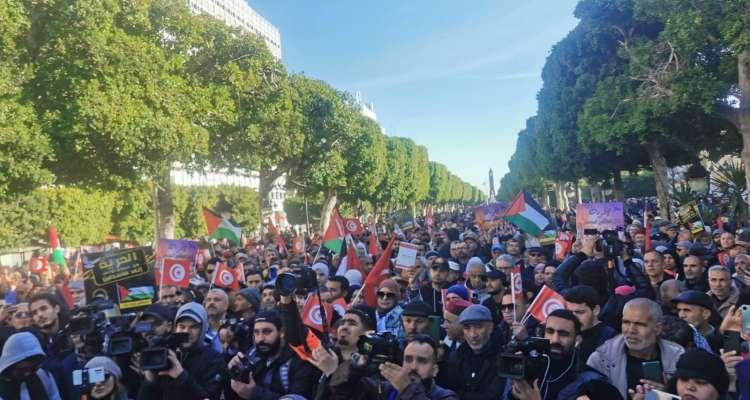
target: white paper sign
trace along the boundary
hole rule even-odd
[[[416,261],[418,250],[417,246],[411,244],[407,242],[400,242],[398,254],[397,258],[395,262],[395,266],[401,268],[411,268],[416,266]]]

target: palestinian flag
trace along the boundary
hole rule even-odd
[[[52,258],[55,263],[60,267],[64,267],[66,263],[62,248],[61,248],[58,234],[54,225],[50,224],[48,232],[49,236],[49,244],[52,251]]]
[[[345,223],[342,217],[341,217],[336,209],[334,209],[331,216],[328,226],[324,235],[322,245],[337,254],[341,252],[343,242],[346,234]]]
[[[206,224],[208,232],[210,238],[217,239],[225,239],[237,245],[240,245],[241,228],[235,225],[227,219],[220,216],[205,207],[203,210],[203,214]]]
[[[545,215],[542,209],[527,192],[519,192],[503,215],[506,220],[525,232],[537,237],[550,222],[549,218]]]

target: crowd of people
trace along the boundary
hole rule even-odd
[[[471,210],[436,215],[434,224],[417,223],[399,233],[399,240],[417,247],[416,265],[396,266],[395,259],[387,260],[384,274],[368,278],[387,246],[389,235],[379,234],[375,252],[367,230],[352,238],[354,251],[335,253],[318,244],[310,244],[301,255],[283,250],[274,237],[242,248],[223,242],[212,244],[215,256],[196,266],[190,287],[160,286],[155,302],[136,315],[117,314],[116,307],[101,298],[86,298],[83,282],[61,275],[53,279],[5,267],[0,272],[0,297],[6,300],[0,311],[0,399],[77,399],[84,395],[94,399],[514,399],[644,399],[652,393],[665,392],[696,400],[750,399],[750,364],[747,360],[750,326],[750,230],[727,225],[695,233],[686,227],[652,217],[645,223],[634,218],[619,234],[578,234],[568,249],[543,245],[507,224],[476,226]],[[237,291],[211,285],[213,273],[223,264],[243,269],[244,280]],[[529,312],[536,299],[551,290],[564,298],[564,307],[547,310],[542,321]],[[315,298],[329,314],[310,325],[306,307]],[[76,306],[71,309],[59,291],[63,283]],[[374,291],[374,303],[364,293]]]

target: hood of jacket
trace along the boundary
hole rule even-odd
[[[0,357],[0,374],[13,365],[25,359],[35,356],[44,356],[45,354],[37,338],[31,332],[21,332],[12,335],[8,338],[3,347],[2,354]]]
[[[204,343],[203,339],[208,331],[209,329],[209,325],[207,313],[203,306],[194,302],[188,302],[179,308],[174,320],[175,324],[182,318],[189,318],[196,322],[201,324],[201,333],[200,338],[194,346],[198,346]]]

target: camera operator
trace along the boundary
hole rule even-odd
[[[549,340],[549,356],[543,356],[547,362],[544,371],[532,371],[540,374],[541,378],[537,378],[530,382],[525,379],[517,379],[512,382],[512,398],[520,400],[541,399],[564,399],[571,398],[577,392],[580,385],[592,379],[604,379],[603,375],[591,370],[586,370],[586,364],[580,361],[575,345],[580,333],[581,323],[571,311],[560,309],[551,312],[545,322],[544,339]]]
[[[472,305],[459,314],[459,322],[463,327],[464,341],[456,352],[451,354],[446,364],[446,368],[438,375],[437,382],[442,386],[455,391],[461,399],[496,399],[501,398],[505,390],[506,379],[501,377],[497,373],[497,362],[500,344],[490,340],[494,326],[492,315],[486,307],[479,305]]]
[[[331,390],[327,398],[336,399],[380,400],[389,399],[403,400],[458,399],[454,392],[443,388],[435,384],[434,379],[440,369],[437,364],[438,350],[436,342],[428,336],[419,334],[411,338],[407,343],[403,353],[403,365],[400,366],[394,362],[380,362],[371,366],[372,361],[365,355],[361,355],[355,359],[356,365],[340,364],[336,353],[319,346],[313,353],[313,361],[327,376],[334,375],[331,385]],[[376,366],[377,376],[368,373]]]
[[[199,304],[190,302],[180,307],[175,318],[175,333],[188,333],[188,341],[182,344],[177,351],[173,350],[168,350],[169,368],[165,371],[144,371],[144,378],[138,396],[139,400],[153,399],[186,400],[191,399],[202,400],[208,398],[214,400],[219,398],[226,374],[224,361],[221,354],[212,349],[204,340],[209,324],[206,310]]]
[[[4,344],[0,358],[0,399],[25,399],[35,400],[40,399],[61,400],[54,378],[51,374],[40,367],[46,356],[37,338],[31,332],[20,332],[10,336]]]
[[[276,310],[263,310],[256,315],[253,328],[254,346],[248,354],[239,353],[229,362],[228,367],[232,373],[230,385],[233,392],[241,399],[276,399],[286,394],[297,394],[311,399],[318,376],[314,367],[300,359],[290,348],[283,339],[281,330],[282,324],[281,317]],[[285,296],[287,307],[297,308],[291,300]],[[232,394],[226,393],[228,398],[236,398]]]

